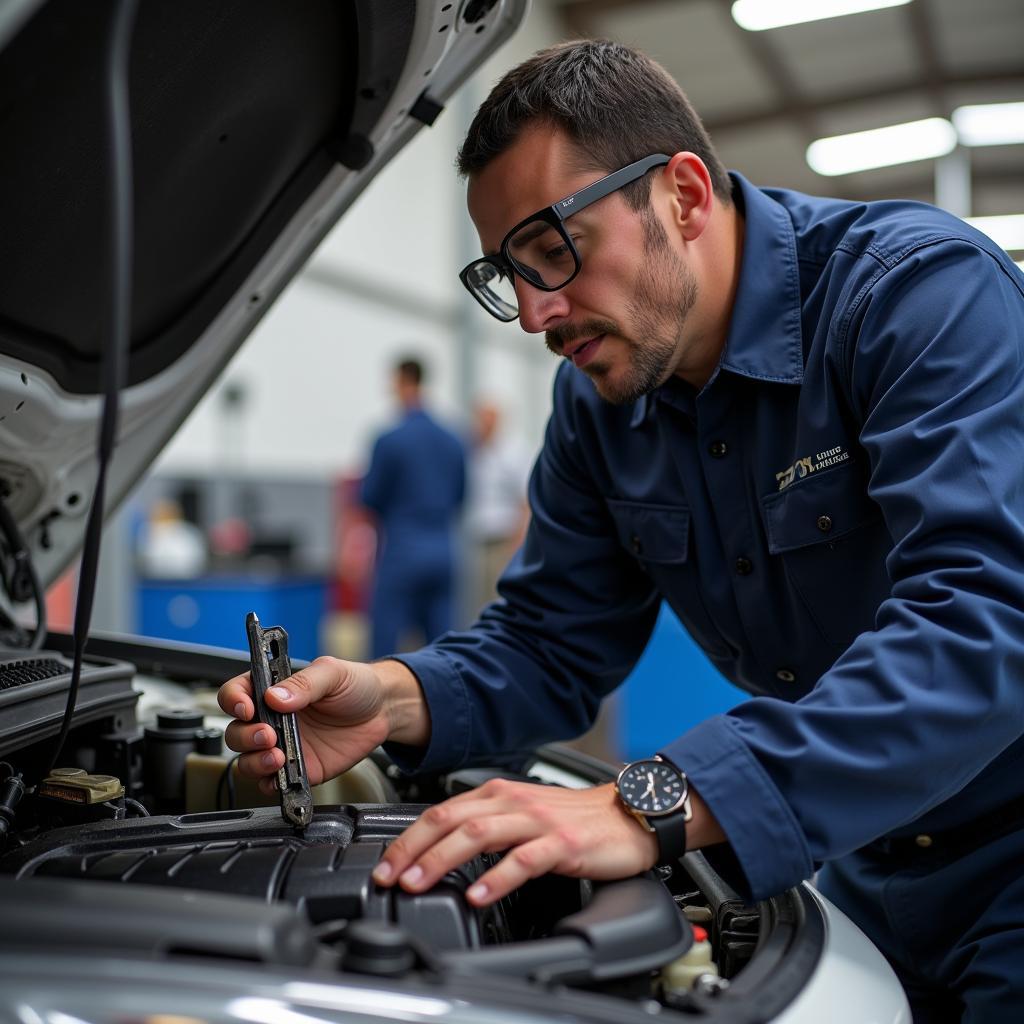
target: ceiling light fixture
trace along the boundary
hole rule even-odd
[[[956,133],[951,123],[943,118],[930,118],[922,120],[822,139],[812,142],[806,152],[807,164],[818,173],[828,177],[943,156],[953,150],[957,143]]]
[[[1009,251],[1024,250],[1024,214],[984,216],[966,218],[968,224],[987,235],[1002,248]]]
[[[1024,143],[1024,102],[1008,102],[958,107],[951,116],[961,144],[969,146],[983,146]]]
[[[749,31],[759,31],[812,21],[828,19],[907,4],[911,0],[736,0],[731,9],[733,19],[740,27]]]

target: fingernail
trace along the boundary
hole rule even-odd
[[[292,700],[292,694],[288,689],[276,686],[269,688],[268,692],[272,694],[277,698],[284,701]]]
[[[418,865],[414,865],[402,874],[401,879],[402,883],[408,885],[416,885],[422,878],[424,873],[422,868]]]
[[[234,706],[233,713],[236,718],[245,720],[246,716],[246,709],[244,703],[239,702]]]
[[[268,767],[274,767],[276,763],[275,754],[272,752],[268,752],[262,755],[261,760],[262,764]]]
[[[260,746],[266,745],[269,741],[269,736],[266,730],[260,729],[253,734],[253,739],[256,744]]]
[[[466,894],[468,898],[474,901],[482,900],[486,898],[488,894],[488,887],[482,883],[476,883],[467,890]]]
[[[380,862],[373,871],[372,875],[375,881],[382,884],[387,883],[391,878],[393,874],[393,867],[387,862]]]

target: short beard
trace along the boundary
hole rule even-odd
[[[612,380],[609,366],[597,359],[585,368],[601,398],[613,405],[632,403],[664,384],[672,375],[682,342],[685,321],[697,298],[698,288],[694,275],[672,250],[662,225],[648,208],[642,213],[644,232],[644,257],[651,269],[648,275],[639,276],[634,295],[628,307],[629,336],[612,321],[588,321],[576,327],[548,332],[546,338],[548,349],[560,355],[565,345],[579,338],[607,334],[618,336],[628,345],[629,365],[621,380]]]

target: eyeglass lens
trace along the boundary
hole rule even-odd
[[[471,290],[491,313],[500,319],[508,321],[515,319],[518,314],[518,303],[513,281],[493,263],[481,261],[470,267],[466,275],[466,281]]]
[[[507,242],[506,254],[523,277],[532,284],[548,289],[558,289],[571,278],[576,269],[575,257],[564,235],[555,227],[543,220],[534,220],[521,227]]]
[[[505,253],[517,272],[530,284],[548,290],[557,289],[569,281],[577,269],[575,255],[560,230],[544,220],[538,219],[527,223],[508,239]],[[514,319],[518,314],[518,302],[513,281],[492,262],[480,261],[471,267],[467,275],[467,283],[489,311],[501,319]]]

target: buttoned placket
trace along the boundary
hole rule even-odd
[[[764,581],[761,575],[765,570],[755,527],[750,521],[752,503],[748,494],[743,458],[743,439],[746,435],[745,414],[736,401],[730,373],[719,373],[697,397],[697,439],[701,469],[731,580],[735,603],[744,631],[756,654],[760,656],[758,636],[763,630],[764,609],[763,605]]]
[[[731,374],[726,372],[718,374],[696,399],[696,432],[701,466],[713,516],[722,543],[736,608],[749,648],[762,667],[759,682],[765,691],[790,698],[800,681],[798,674],[788,666],[784,651],[779,649],[779,639],[785,634],[780,624],[775,629],[770,622],[773,612],[765,598],[771,588],[769,557],[763,538],[759,517],[760,503],[754,482],[753,470],[743,459],[750,454],[751,422],[750,410],[737,392],[736,383]],[[750,402],[757,399],[753,389],[743,389]]]

